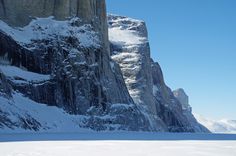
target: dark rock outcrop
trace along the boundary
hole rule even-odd
[[[193,127],[195,127],[196,131],[199,132],[210,132],[207,128],[197,121],[195,117],[192,113],[192,108],[189,103],[189,100],[188,96],[182,88],[175,90],[173,92],[174,95],[181,105],[183,113],[183,115],[187,118],[187,122]]]
[[[106,47],[107,41],[107,34],[105,2],[103,1],[91,0],[78,0],[66,1],[68,0],[44,1],[38,0],[18,1],[4,0],[1,4],[3,8],[7,8],[2,20],[10,24],[17,26],[28,23],[32,17],[40,17],[55,16],[55,19],[65,20],[71,16],[78,16],[83,21],[79,21],[75,24],[82,25],[88,23],[92,23],[90,32],[94,30],[96,31],[101,42],[99,47],[84,47],[80,46],[80,39],[72,36],[63,37],[58,34],[57,38],[37,40],[23,46],[18,43],[5,33],[0,32],[0,56],[10,61],[10,65],[24,68],[30,71],[42,74],[50,74],[52,79],[42,84],[36,84],[20,86],[14,86],[16,89],[26,93],[30,92],[34,96],[40,94],[37,99],[30,97],[38,102],[46,103],[50,105],[54,105],[66,107],[72,113],[79,113],[84,112],[91,106],[102,106],[105,110],[105,105],[107,102],[114,103],[132,103],[132,101],[128,94],[120,72],[117,68],[119,66],[114,66],[114,71],[111,70],[110,64],[109,51]],[[70,55],[74,50],[78,55],[70,59]],[[51,95],[47,96],[46,90],[50,91]],[[31,45],[33,45],[33,50],[28,50]],[[83,106],[77,106],[78,103],[85,105]],[[23,19],[18,21],[24,23],[18,23],[17,19]],[[85,98],[76,98],[79,96],[84,97]],[[14,7],[18,9],[13,11]],[[46,98],[50,96],[50,100]]]
[[[153,82],[154,86],[153,91],[154,91],[154,95],[159,104],[160,108],[159,115],[161,118],[166,124],[169,130],[169,131],[180,132],[184,131],[187,132],[209,132],[209,130],[197,122],[193,115],[191,111],[191,107],[189,105],[188,109],[184,109],[187,107],[183,107],[183,105],[175,96],[171,89],[165,84],[162,71],[160,65],[157,63],[155,63],[153,61],[152,68]]]
[[[11,87],[8,83],[6,78],[4,74],[1,73],[1,70],[0,72],[0,96],[7,98],[10,98],[11,97],[12,89]]]

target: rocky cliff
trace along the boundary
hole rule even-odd
[[[16,1],[8,0],[4,0],[0,2],[2,9],[0,16],[1,20],[12,26],[17,26],[28,25],[28,27],[21,31],[15,31],[14,34],[6,34],[10,37],[6,38],[4,32],[6,33],[11,28],[2,28],[1,39],[1,56],[7,56],[5,59],[10,60],[10,65],[21,66],[27,69],[27,70],[44,74],[51,74],[57,79],[63,76],[62,87],[58,87],[60,91],[56,91],[52,89],[54,87],[45,88],[53,92],[61,92],[66,91],[68,95],[64,96],[59,95],[59,97],[65,97],[67,98],[55,101],[56,98],[50,100],[42,98],[40,98],[39,102],[52,103],[59,105],[64,105],[65,102],[75,107],[75,103],[78,103],[74,95],[79,90],[74,88],[77,85],[72,85],[76,78],[79,79],[79,71],[86,70],[88,71],[93,70],[97,73],[91,73],[91,77],[102,79],[106,81],[107,75],[111,76],[114,75],[109,62],[109,51],[108,47],[105,2],[104,0],[58,0],[54,1],[48,0],[22,0]],[[97,82],[94,79],[94,83],[105,83],[100,86],[94,87],[91,83],[83,88],[87,89],[80,94],[87,94],[86,91],[93,92],[99,100],[93,100],[100,106],[108,97],[100,97],[105,96],[102,90],[102,85],[107,85],[107,82]],[[118,93],[117,90],[112,89],[109,95],[111,101],[122,102],[130,102],[129,97],[124,97],[125,91]],[[48,17],[49,16],[54,16],[54,18],[50,20],[36,20],[30,24],[29,23],[33,18],[44,17]],[[32,36],[26,42],[21,38],[17,38],[17,33],[19,35]],[[55,22],[52,20],[67,20],[65,19],[71,20],[66,23],[60,22]],[[33,33],[42,37],[40,38],[34,38]],[[113,98],[113,94],[120,96],[122,98]],[[87,80],[82,80],[84,85],[88,84]],[[62,63],[68,69],[62,69]],[[110,80],[115,81],[115,76]],[[46,97],[48,96],[40,95],[40,97]],[[71,58],[71,53],[75,54]],[[73,74],[69,73],[69,71],[73,71]],[[74,17],[79,17],[79,19],[72,18]],[[114,87],[119,88],[116,84]],[[51,23],[51,27],[47,25]],[[80,51],[82,55],[78,55]],[[77,66],[73,65],[77,62]],[[59,66],[58,61],[61,61]],[[86,65],[83,66],[83,61]],[[64,73],[59,70],[64,70]],[[75,108],[72,109],[76,112]],[[91,90],[92,87],[94,91]]]
[[[186,118],[188,123],[190,123],[191,126],[196,127],[194,128],[198,131],[196,132],[205,132],[210,131],[205,127],[206,126],[201,124],[203,123],[199,123],[196,119],[192,112],[192,108],[189,103],[189,98],[187,94],[185,93],[184,89],[180,88],[181,89],[174,90],[173,93],[175,97],[179,102],[181,105],[183,114]]]
[[[190,105],[189,104],[189,97],[188,96],[182,88],[178,89],[173,91],[174,96],[178,99],[182,106],[183,111],[184,110],[187,110],[191,112],[191,108],[192,109]]]
[[[47,1],[41,1],[33,0],[27,0],[17,1],[5,0],[1,2],[1,7],[5,10],[1,13],[0,30],[0,71],[1,69],[2,94],[7,94],[8,103],[14,103],[19,106],[17,100],[20,94],[26,103],[39,103],[62,108],[71,114],[81,115],[85,116],[84,121],[79,123],[86,127],[96,130],[114,129],[149,130],[148,122],[145,126],[145,118],[136,107],[126,88],[119,66],[112,61],[109,55],[106,13],[104,0],[83,0],[69,1],[65,0]],[[12,125],[21,125],[22,121],[11,121],[9,115],[12,110],[1,108],[3,119],[7,118]],[[29,120],[32,120],[33,114],[29,114]],[[27,117],[17,114],[22,118],[26,119]],[[137,119],[133,116],[141,116]],[[30,124],[28,128],[34,126]],[[41,128],[44,127],[41,122]],[[17,28],[11,27],[16,25]],[[18,21],[15,19],[23,19]],[[31,22],[32,17],[34,18]],[[27,26],[21,27],[23,25]]]
[[[165,85],[160,67],[151,60],[146,27],[144,22],[120,16],[108,16],[110,44],[108,40],[108,30],[106,13],[105,0],[17,0],[0,0],[0,7],[0,102],[0,129],[9,129],[13,131],[17,129],[40,131],[48,131],[52,130],[61,131],[79,131],[83,128],[89,128],[93,130],[113,130],[193,132],[201,131],[193,126],[199,126],[197,122],[193,124],[183,112],[181,105],[169,88]],[[112,53],[110,57],[110,48]]]
[[[111,45],[111,51],[112,59],[116,61],[120,66],[127,86],[130,94],[134,101],[140,108],[143,112],[148,117],[153,129],[156,130],[160,129],[167,130],[167,128],[158,115],[158,109],[154,99],[152,87],[153,87],[151,71],[151,63],[149,45],[147,37],[147,32],[146,27],[144,22],[125,17],[110,15],[108,18],[109,30],[109,34]]]
[[[98,17],[101,22],[101,25],[106,18],[105,5],[105,0],[16,0],[18,1],[12,0],[1,0],[0,5],[0,17],[5,21],[12,26],[24,26],[29,24],[32,19],[39,17],[45,17],[54,16],[55,19],[60,20],[64,20],[68,19],[72,17],[79,17],[88,23],[97,22],[94,20]]]
[[[148,117],[154,129],[160,129],[160,125],[163,130],[174,132],[208,132],[208,130],[201,125],[194,121],[191,115],[186,115],[185,111],[179,101],[174,95],[169,87],[165,84],[163,76],[162,71],[158,63],[153,61],[150,56],[150,49],[148,39],[147,31],[145,23],[142,21],[120,16],[113,15],[109,15],[108,19],[109,27],[109,34],[111,45],[111,51],[112,57],[120,66],[127,86],[130,94],[134,101],[140,108]]]
[[[101,37],[106,49],[109,53],[107,42],[107,28],[106,7],[105,0],[16,0],[0,0],[0,19],[7,23],[11,26],[16,27],[20,27],[28,25],[31,21],[33,19],[40,17],[46,17],[53,16],[57,20],[65,20],[70,19],[74,17],[80,17],[81,20],[83,20],[82,24],[86,23],[94,26],[93,28],[100,32],[99,35],[103,35]]]

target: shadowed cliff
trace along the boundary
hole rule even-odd
[[[105,1],[103,0],[47,0],[1,0],[0,3],[0,18],[10,25],[15,26],[22,26],[26,25],[30,22],[32,18],[39,17],[44,17],[53,16],[57,19],[60,20],[64,20],[70,17],[74,17],[75,16],[79,17],[88,22],[91,22],[93,18],[97,17],[100,18],[104,18],[105,16],[105,12],[103,12],[105,9]]]

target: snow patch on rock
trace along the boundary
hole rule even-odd
[[[5,65],[1,65],[0,63],[0,72],[4,72],[2,73],[7,77],[8,77],[13,80],[16,79],[21,80],[25,80],[29,82],[37,82],[50,80],[50,75],[46,75],[30,72],[26,70],[13,66]]]
[[[46,18],[37,18],[31,21],[30,24],[22,28],[13,28],[9,26],[4,22],[0,20],[0,31],[7,33],[7,35],[11,36],[14,40],[18,42],[22,45],[30,44],[36,41],[48,39],[55,39],[55,37],[69,37],[73,36],[79,39],[80,43],[80,46],[85,47],[99,47],[100,44],[98,34],[94,31],[92,30],[92,26],[88,24],[85,24],[81,26],[77,26],[81,19],[77,18],[72,18],[71,20],[65,21],[60,21],[54,20],[53,16]]]
[[[120,45],[133,46],[133,45],[142,44],[145,42],[148,42],[147,37],[145,37],[139,34],[137,30],[134,29],[136,28],[143,25],[144,23],[143,21],[137,20],[130,18],[126,17],[122,17],[122,19],[119,15],[119,18],[113,18],[109,20],[109,39],[112,43]],[[117,17],[115,16],[114,16],[112,17]]]

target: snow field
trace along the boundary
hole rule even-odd
[[[0,155],[5,156],[66,156],[64,155],[73,156],[112,156],[157,156],[196,156],[236,156],[236,141],[44,141],[38,141],[36,142],[10,142],[0,143]]]

